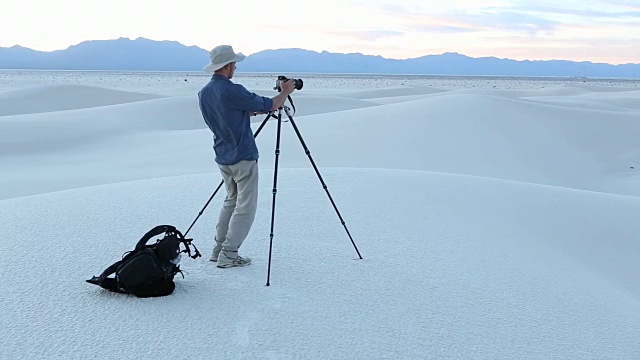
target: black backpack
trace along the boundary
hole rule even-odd
[[[180,269],[181,252],[186,252],[193,260],[201,255],[195,245],[191,244],[192,239],[186,239],[181,232],[171,225],[161,225],[154,228],[144,235],[137,243],[135,249],[124,254],[122,259],[109,266],[100,276],[94,276],[85,282],[100,286],[105,289],[115,292],[135,295],[137,297],[153,297],[170,295],[175,289],[174,277],[178,272],[182,273]],[[152,238],[164,234],[164,237],[151,244],[147,244]],[[190,246],[195,249],[195,253],[192,257]],[[180,250],[180,244],[184,245],[184,250]],[[114,274],[114,278],[108,278],[110,274]]]

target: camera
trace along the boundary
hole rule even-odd
[[[281,75],[282,76],[278,76],[278,78],[276,81],[276,85],[273,90],[277,90],[279,92],[282,90],[281,85],[282,83],[291,80],[286,77]],[[298,90],[302,89],[303,85],[303,83],[302,79],[290,79],[294,81],[294,87],[297,91]]]

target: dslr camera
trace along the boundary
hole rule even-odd
[[[281,75],[280,77],[279,75],[276,81],[276,85],[273,90],[277,90],[279,92],[281,92],[282,91],[281,84],[289,80],[291,80],[286,77]],[[298,90],[302,89],[303,85],[303,83],[302,79],[290,79],[294,81],[294,87],[297,91]]]

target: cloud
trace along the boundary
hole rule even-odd
[[[462,26],[448,25],[430,24],[419,24],[412,26],[412,29],[423,32],[434,33],[454,34],[459,33],[465,33],[474,32],[478,30],[478,29],[471,26],[466,27]]]
[[[501,12],[483,12],[475,14],[463,13],[459,13],[436,16],[432,15],[417,15],[409,16],[403,21],[404,27],[408,31],[412,31],[442,33],[466,33],[484,31],[504,31],[524,33],[530,35],[534,35],[539,32],[551,33],[557,29],[562,23],[544,18],[515,12],[505,11]]]
[[[530,3],[509,7],[509,11],[513,11],[525,13],[536,13],[554,16],[556,15],[581,17],[586,18],[619,19],[633,19],[640,18],[640,8],[637,4],[633,6],[630,2],[624,1],[607,1],[605,5],[604,2],[601,6],[590,8],[583,5],[569,6],[546,5],[541,3]],[[495,9],[499,11],[501,9]]]
[[[561,25],[561,22],[542,17],[514,11],[484,11],[477,14],[468,14],[458,13],[451,16],[455,18],[471,25],[485,29],[497,29],[523,31],[532,34],[541,31],[551,32]]]
[[[444,4],[426,6],[417,4],[410,7],[405,3],[399,5],[393,2],[371,0],[369,11],[382,13],[388,16],[403,19],[402,27],[409,31],[448,33],[462,33],[476,31],[515,31],[533,36],[539,33],[552,34],[563,26],[573,24],[588,24],[612,21],[633,26],[640,26],[640,6],[637,0],[567,0],[560,2],[545,0],[532,1],[522,0],[507,0],[486,2],[473,4],[463,0],[449,0]]]
[[[367,41],[373,41],[382,38],[394,36],[401,36],[405,33],[400,31],[384,30],[355,30],[353,31],[334,31],[330,32],[331,34],[353,38],[360,40]]]
[[[388,17],[398,19],[397,25],[407,31],[416,31],[432,33],[466,33],[478,31],[506,30],[523,32],[529,34],[534,34],[541,31],[548,32],[554,31],[562,23],[554,19],[550,19],[543,15],[536,15],[513,9],[513,4],[503,1],[499,3],[494,1],[490,6],[473,7],[469,4],[461,4],[455,0],[451,1],[448,5],[432,6],[427,7],[418,5],[410,8],[392,3],[378,3],[368,7],[367,11],[371,13],[382,13]]]
[[[398,5],[395,3],[391,3],[393,4],[382,4],[380,7],[381,10],[388,13],[393,14],[406,14],[411,13],[411,9],[408,8],[404,6]]]

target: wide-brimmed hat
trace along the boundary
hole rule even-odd
[[[210,55],[210,63],[204,67],[204,71],[212,73],[230,63],[235,62],[239,62],[244,60],[245,56],[241,53],[235,53],[231,45],[220,45],[211,50]]]

